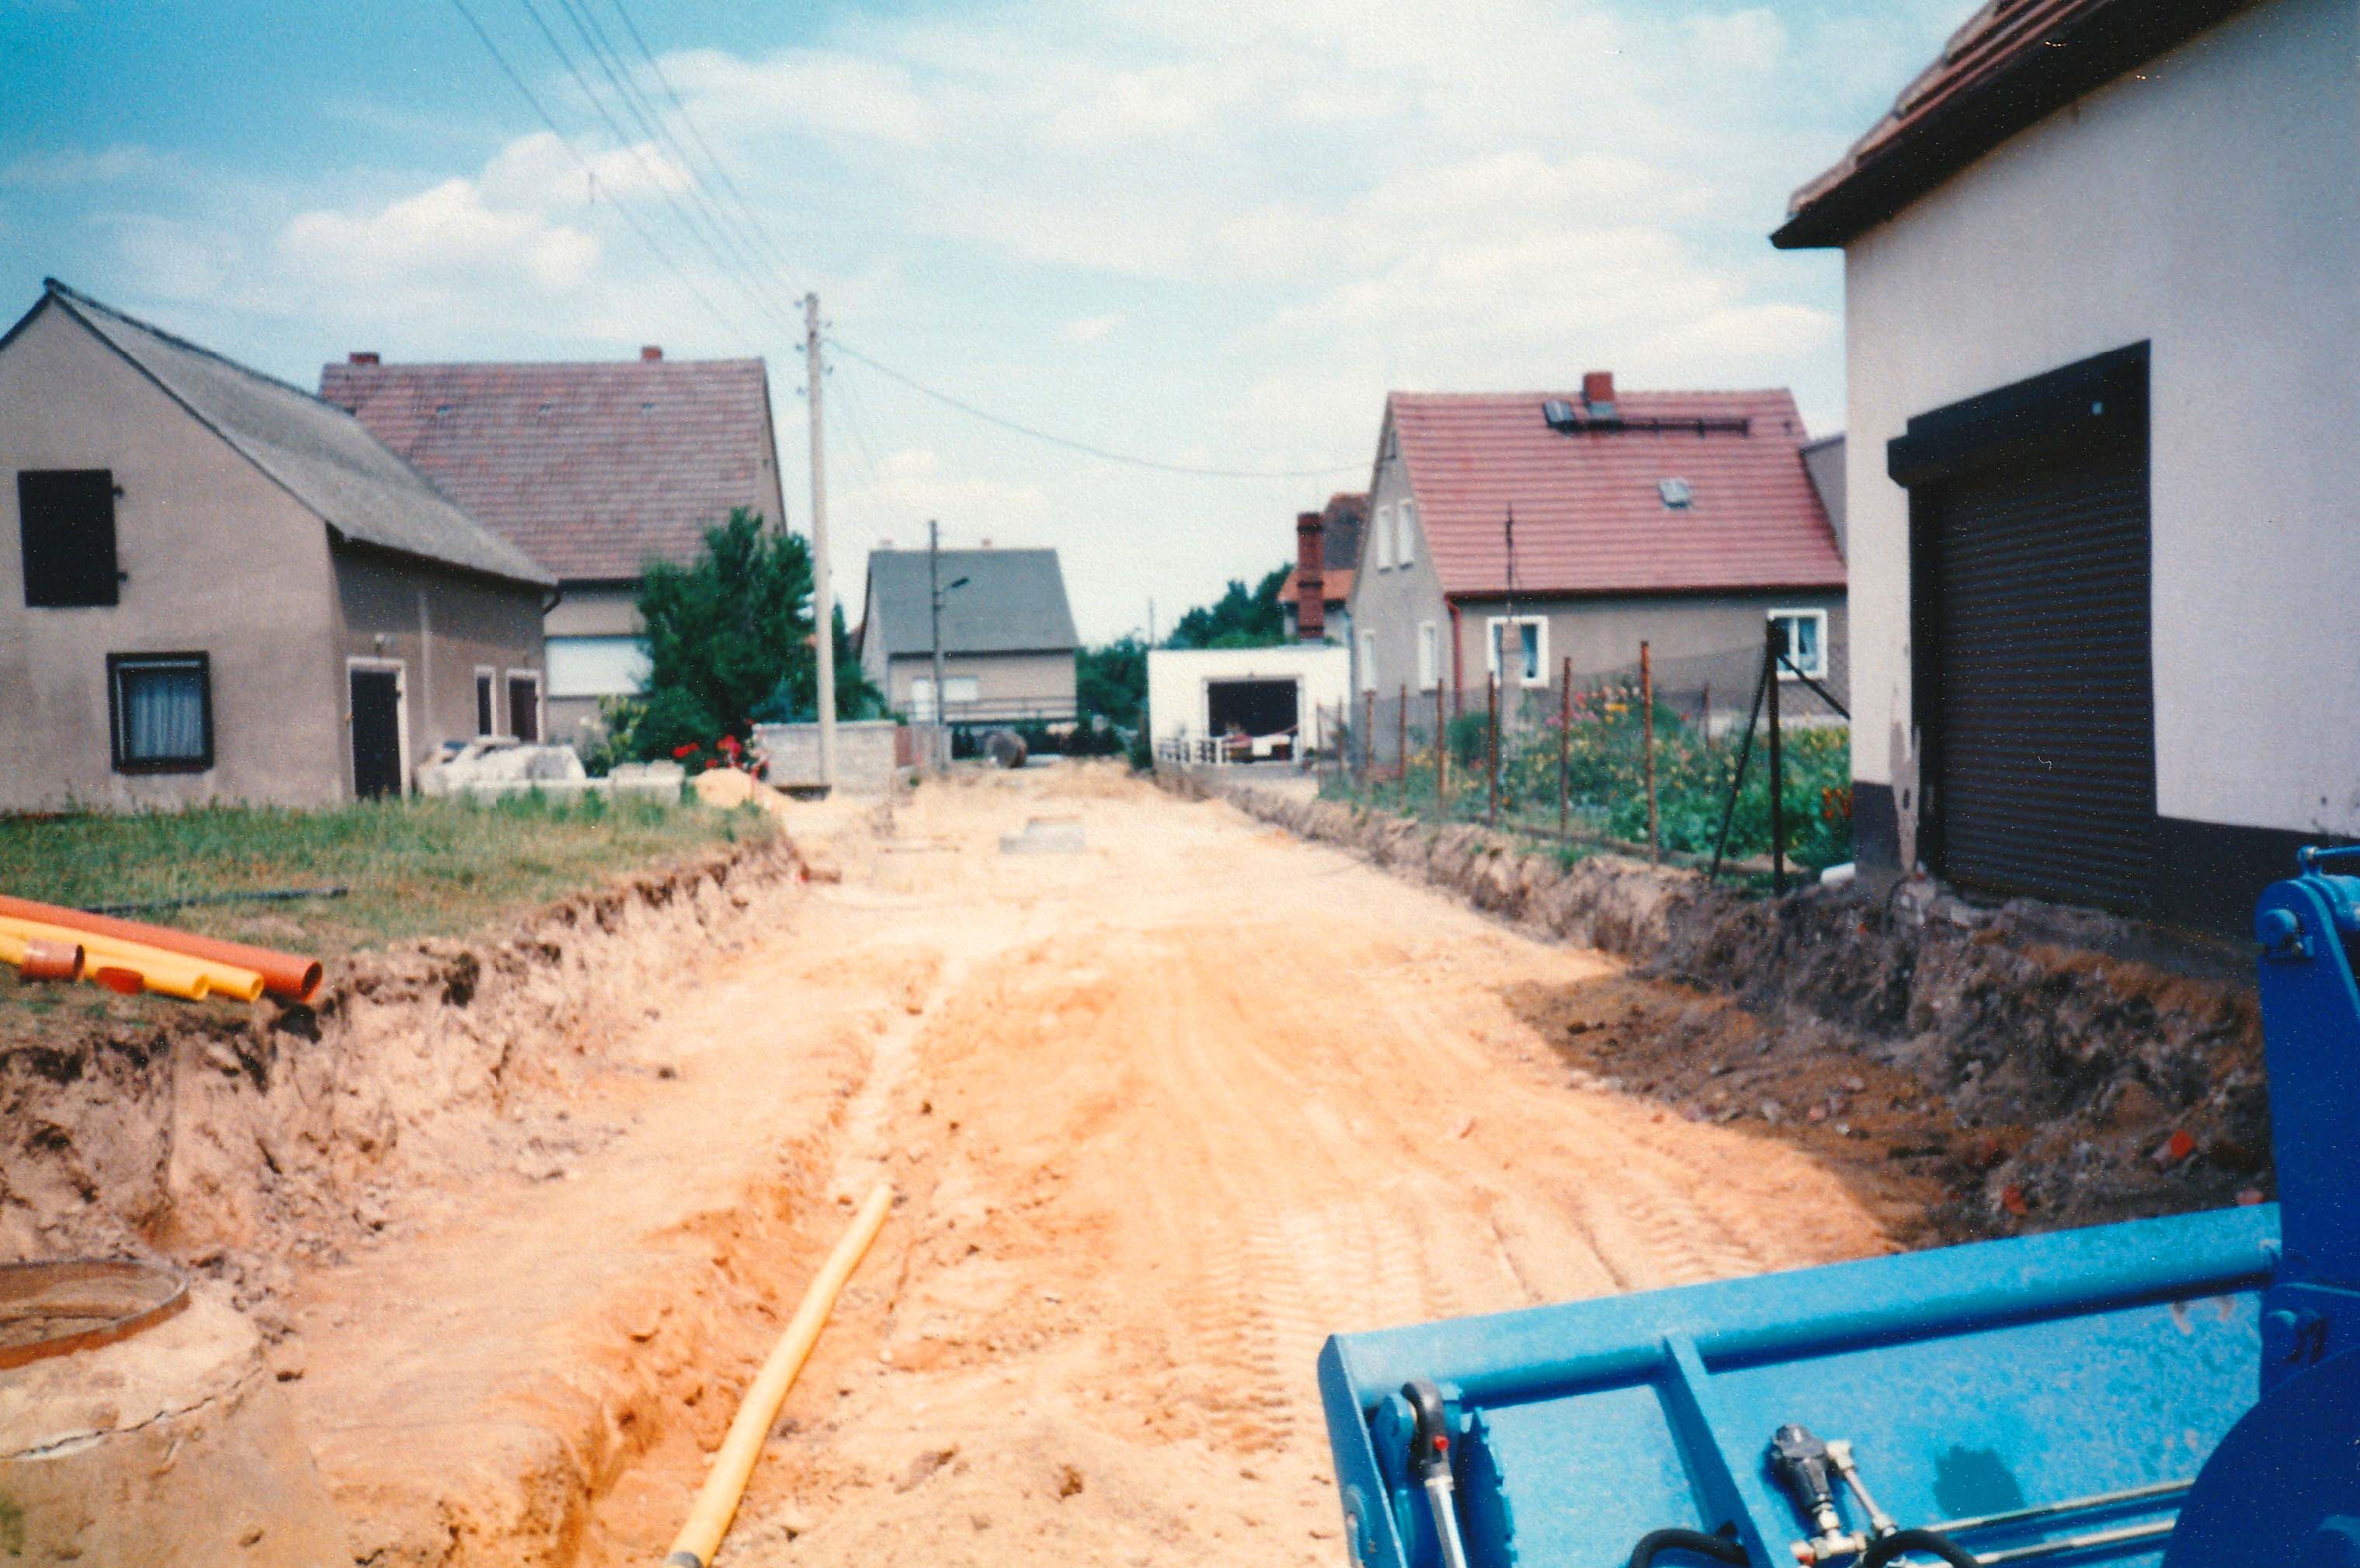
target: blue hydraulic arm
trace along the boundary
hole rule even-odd
[[[1318,1366],[1352,1561],[1365,1568],[1610,1568],[1664,1548],[1660,1568],[1711,1562],[1868,1568],[1890,1559],[2033,1564],[2096,1558],[2119,1568],[2360,1568],[2360,850],[2304,851],[2296,876],[2267,890],[2255,917],[2280,1204],[2178,1216],[1335,1338]],[[1437,1532],[1435,1498],[1452,1511],[1462,1542]]]

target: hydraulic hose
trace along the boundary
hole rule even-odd
[[[1904,1529],[1872,1541],[1860,1558],[1856,1568],[1884,1568],[1896,1558],[1909,1552],[1924,1552],[1939,1558],[1952,1568],[1981,1568],[1980,1558],[1939,1532],[1920,1528]]]
[[[1682,1528],[1668,1528],[1648,1532],[1635,1544],[1627,1562],[1627,1568],[1651,1568],[1660,1554],[1672,1552],[1685,1552],[1737,1568],[1745,1568],[1749,1559],[1741,1544],[1724,1537]]]

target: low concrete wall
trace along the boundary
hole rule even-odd
[[[836,787],[847,794],[882,795],[889,792],[897,766],[896,722],[889,720],[839,721],[836,726]],[[814,787],[821,784],[817,725],[814,723],[761,724],[754,727],[754,744],[769,755],[768,783],[780,787]]]

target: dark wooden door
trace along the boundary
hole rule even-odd
[[[530,679],[511,678],[508,683],[509,730],[519,741],[537,743],[539,740],[539,687],[537,682]]]
[[[350,673],[354,779],[355,795],[363,799],[399,794],[401,787],[399,675],[393,671],[354,668]]]

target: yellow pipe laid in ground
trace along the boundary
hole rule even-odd
[[[85,979],[110,985],[108,976],[137,975],[141,988],[190,1000],[202,1000],[214,993],[251,1002],[262,995],[262,977],[254,970],[194,958],[110,936],[0,915],[0,933],[25,938],[79,945],[86,955]]]
[[[866,1197],[852,1223],[812,1283],[795,1314],[743,1399],[685,1522],[664,1562],[665,1568],[706,1568],[732,1520],[770,1425],[814,1344],[840,1291],[878,1234],[891,1204],[890,1186],[881,1182]]]
[[[18,969],[22,979],[28,981],[69,981],[82,978],[87,954],[79,943],[68,944],[26,938],[0,931],[0,960]]]

